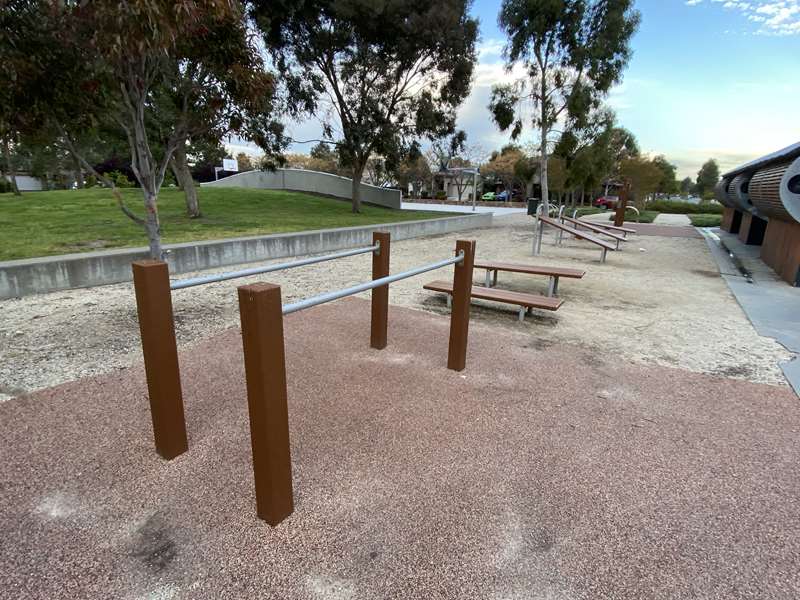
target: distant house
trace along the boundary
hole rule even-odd
[[[445,192],[447,200],[459,201],[459,188],[461,192],[460,200],[463,202],[471,202],[476,188],[480,193],[481,185],[481,176],[476,167],[457,167],[438,172],[433,175],[432,188],[434,197],[441,192]]]
[[[43,182],[40,178],[34,177],[25,173],[16,173],[15,178],[18,188],[21,192],[30,191],[42,191],[45,187]],[[3,176],[7,181],[11,181],[11,177],[7,175]]]

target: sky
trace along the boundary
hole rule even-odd
[[[695,177],[702,163],[711,158],[717,159],[723,172],[800,140],[800,0],[637,0],[636,5],[642,16],[642,23],[632,42],[633,56],[620,84],[611,91],[607,102],[617,113],[619,124],[635,134],[644,152],[664,155],[678,167],[678,177]],[[459,111],[457,126],[467,132],[469,143],[490,151],[509,142],[509,136],[498,131],[489,118],[487,107],[492,84],[508,80],[502,55],[505,39],[496,22],[501,0],[475,0],[470,12],[480,21],[479,62],[475,70],[471,94]],[[319,138],[320,124],[312,120],[289,126],[293,139]],[[307,152],[310,147],[295,145],[293,151]],[[535,141],[529,127],[526,141]]]

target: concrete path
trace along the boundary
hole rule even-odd
[[[190,449],[169,463],[155,455],[142,366],[49,389],[0,405],[0,596],[11,598],[84,599],[117,598],[397,599],[528,598],[600,599],[750,598],[793,599],[800,597],[800,458],[798,401],[788,388],[755,384],[663,367],[636,366],[610,353],[536,340],[491,326],[472,323],[466,371],[458,373],[445,369],[449,318],[392,306],[388,349],[369,349],[369,302],[352,299],[288,316],[285,325],[295,513],[275,529],[256,519],[240,333],[235,328],[183,350],[180,354]]]
[[[800,355],[800,288],[790,286],[779,278],[760,258],[760,246],[749,246],[740,241],[737,236],[717,228],[706,230],[702,229],[723,277],[747,316],[759,334],[775,339],[791,352]],[[800,396],[800,360],[796,355],[794,359],[779,364],[796,393]]]
[[[434,204],[407,202],[402,202],[401,208],[405,210],[439,211],[443,212],[472,213],[472,204],[456,205]],[[524,208],[513,208],[493,207],[476,205],[475,212],[482,213],[492,213],[497,215],[524,214],[528,210]]]
[[[687,215],[677,214],[660,213],[654,220],[654,224],[658,225],[673,226],[691,226],[691,221]]]

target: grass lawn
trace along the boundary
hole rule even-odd
[[[686,216],[690,218],[692,226],[701,227],[717,227],[721,225],[721,220],[722,216],[718,214],[690,214]]]
[[[596,214],[606,212],[606,209],[598,207],[577,207],[577,213],[576,218],[579,218],[583,216],[588,215]],[[565,212],[565,215],[572,216],[572,210],[567,209]]]
[[[658,211],[644,210],[640,211],[638,218],[634,211],[630,210],[625,213],[625,221],[633,223],[652,223],[660,213]],[[613,212],[609,220],[613,220],[614,217]]]
[[[430,211],[404,211],[364,205],[360,214],[352,214],[350,202],[295,192],[238,188],[202,188],[198,191],[203,218],[193,219],[186,218],[183,192],[171,187],[162,191],[159,200],[159,212],[164,243],[173,243],[275,233],[364,225],[452,216]],[[0,193],[0,261],[95,250],[102,248],[137,247],[148,245],[145,231],[122,213],[108,190],[96,188],[89,190],[73,190],[25,193],[20,197]],[[127,206],[139,214],[143,214],[143,202],[140,189],[122,189]]]

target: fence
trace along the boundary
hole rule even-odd
[[[379,350],[387,347],[389,284],[450,265],[455,265],[447,367],[457,371],[465,369],[475,241],[457,241],[455,256],[390,276],[390,235],[385,232],[374,232],[371,246],[290,262],[170,282],[166,262],[151,260],[134,262],[132,266],[156,449],[167,461],[188,450],[171,295],[171,291],[244,277],[288,269],[372,252],[372,281],[325,293],[290,304],[282,304],[280,285],[259,283],[238,288],[258,516],[274,526],[290,515],[293,509],[283,322],[285,315],[338,299],[372,290],[370,346]]]

